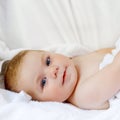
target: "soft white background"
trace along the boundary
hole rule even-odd
[[[120,6],[120,1],[118,0],[0,0],[0,21],[1,25],[0,30],[0,39],[5,41],[9,47],[10,48],[28,47],[37,48],[42,48],[47,47],[51,45],[62,44],[73,44],[83,45],[88,48],[93,49],[97,49],[99,48],[112,46],[120,34],[120,9],[119,4]]]

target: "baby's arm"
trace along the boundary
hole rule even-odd
[[[83,83],[77,86],[76,91],[74,98],[74,104],[81,108],[88,109],[105,109],[109,107],[108,100],[119,91],[120,87],[120,52],[115,58],[113,62],[114,63],[112,63],[101,70],[94,75],[89,78]]]

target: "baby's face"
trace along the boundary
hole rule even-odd
[[[44,51],[30,51],[30,52],[26,54],[23,60],[18,77],[18,82],[17,86],[18,90],[23,90],[29,94],[33,97],[33,99],[41,101],[55,101],[62,102],[66,100],[72,93],[76,85],[77,81],[77,72],[73,62],[70,58],[67,57],[62,55]]]

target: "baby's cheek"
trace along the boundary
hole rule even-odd
[[[61,90],[63,89],[55,88],[55,86],[53,90],[52,88],[51,92],[50,90],[48,94],[50,100],[55,101],[62,102],[66,100],[66,95],[63,93],[66,93]]]

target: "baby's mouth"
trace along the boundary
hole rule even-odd
[[[63,73],[63,75],[62,86],[64,84],[66,76],[66,72],[67,68],[66,66],[65,69]]]

